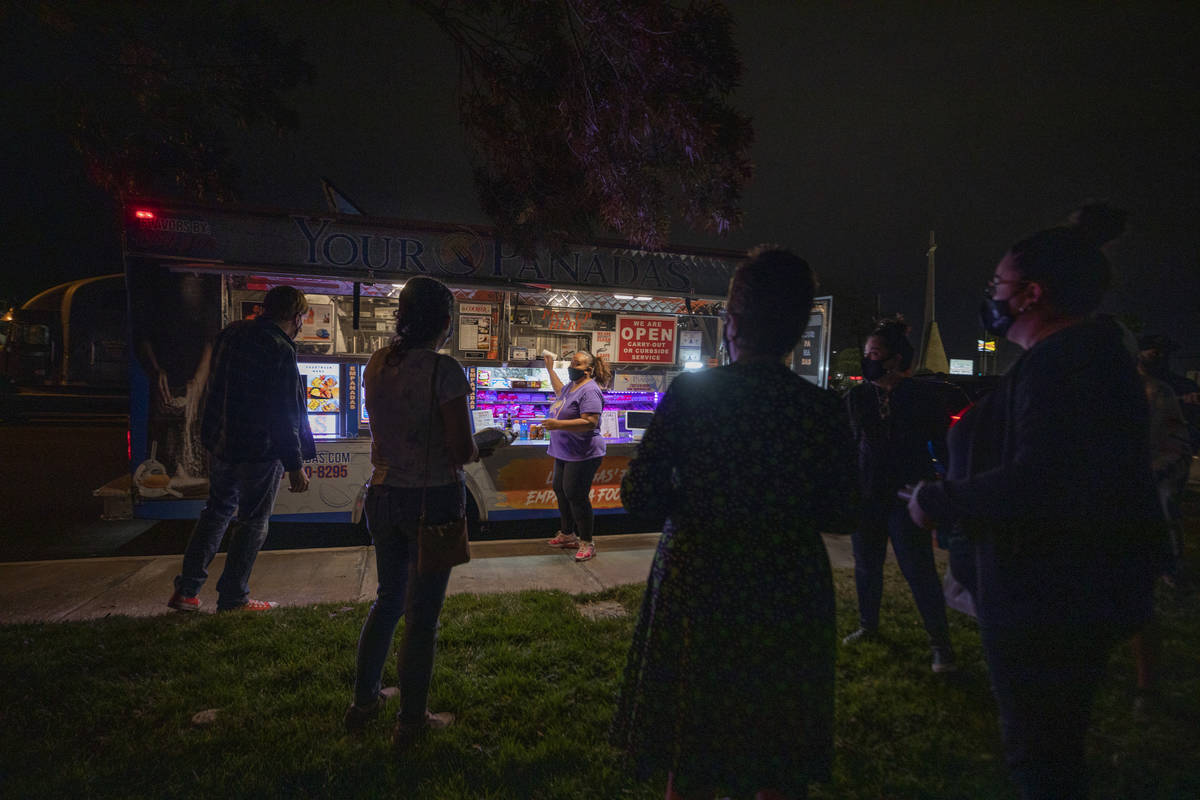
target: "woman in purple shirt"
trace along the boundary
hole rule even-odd
[[[600,417],[604,404],[602,389],[611,380],[611,371],[605,361],[584,350],[574,352],[568,371],[570,383],[564,384],[554,370],[552,356],[546,355],[545,362],[557,399],[548,411],[544,426],[550,433],[549,454],[554,458],[553,485],[561,518],[561,527],[556,536],[547,543],[554,547],[565,548],[577,547],[575,561],[585,561],[594,557],[593,528],[593,511],[590,500],[590,490],[593,479],[606,451],[605,443],[599,431]]]

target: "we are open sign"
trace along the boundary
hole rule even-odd
[[[674,317],[639,315],[617,315],[617,328],[618,340],[616,361],[620,363],[663,364],[674,364],[676,356],[676,321]]]

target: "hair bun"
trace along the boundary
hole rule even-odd
[[[1069,219],[1070,227],[1092,246],[1099,248],[1122,235],[1125,229],[1128,213],[1123,210],[1102,202],[1086,203],[1070,215]]]

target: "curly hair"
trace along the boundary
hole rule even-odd
[[[592,369],[592,379],[601,387],[606,388],[610,385],[612,378],[612,371],[608,362],[601,356],[596,356],[586,350],[577,350],[576,353],[581,353],[588,357],[589,365]]]
[[[816,275],[805,260],[786,249],[770,246],[761,246],[750,251],[747,261],[738,266],[731,280],[727,304],[728,313],[738,315],[737,340],[739,346],[767,355],[782,356],[793,349],[802,336],[809,317],[814,293],[818,284]]]
[[[430,343],[440,334],[448,319],[452,317],[453,303],[453,294],[445,284],[438,280],[427,276],[417,276],[408,280],[398,296],[399,305],[396,313],[396,331],[388,358],[401,356],[407,350]]]
[[[908,338],[911,328],[901,314],[878,320],[869,337],[879,337],[885,344],[890,355],[899,355],[901,359],[900,370],[905,371],[912,365],[915,352],[913,346]]]

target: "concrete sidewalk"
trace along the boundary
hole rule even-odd
[[[173,613],[166,605],[182,556],[168,555],[0,563],[0,624],[97,619],[113,615],[146,616]],[[491,593],[534,589],[559,590],[573,594],[597,592],[613,586],[645,582],[659,533],[596,536],[598,556],[589,562],[574,563],[572,551],[551,550],[540,539],[472,542],[472,561],[453,570],[448,593]],[[291,605],[369,601],[377,590],[373,547],[356,547],[269,551],[260,552],[251,579],[252,596]],[[215,558],[201,594],[202,612],[211,612],[216,606],[215,582],[224,566],[224,553]],[[849,537],[824,537],[834,567],[853,566]]]

